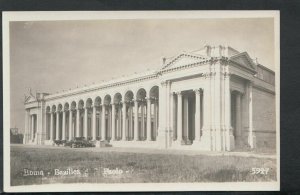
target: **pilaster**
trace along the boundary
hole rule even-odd
[[[166,112],[168,108],[168,107],[166,99],[167,93],[167,82],[165,81],[163,81],[159,87],[159,123],[157,139],[156,138],[158,146],[158,147],[167,148],[167,132],[168,134],[167,127],[167,122],[166,124],[167,118]]]
[[[115,140],[115,130],[116,132],[115,125],[115,105],[113,102],[112,107],[112,133],[111,140]]]
[[[68,128],[69,132],[69,138],[67,139],[72,140],[73,136],[74,136],[73,133],[73,122],[72,124],[73,118],[73,113],[70,107],[69,112],[69,130]]]
[[[126,104],[124,100],[122,107],[122,140],[125,141],[126,141]]]
[[[147,99],[147,140],[150,141],[152,140],[151,135],[151,100],[149,96]]]

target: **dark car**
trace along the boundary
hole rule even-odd
[[[70,141],[69,141],[64,145],[67,146],[68,146],[72,148],[76,148],[91,147],[95,147],[95,143],[94,145],[93,141],[86,140],[84,137],[79,137],[74,139]]]

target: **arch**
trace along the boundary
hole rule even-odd
[[[130,90],[126,92],[125,95],[125,101],[132,101],[134,98],[134,93]]]
[[[69,110],[69,106],[70,107],[68,102],[67,101],[64,105],[64,109],[65,111]]]
[[[136,99],[141,100],[145,99],[147,94],[145,89],[144,88],[140,88],[137,92],[136,97]]]
[[[72,101],[70,109],[73,110],[77,109],[76,108],[76,104],[77,105],[75,101]]]
[[[154,86],[150,89],[149,94],[150,98],[158,98],[159,96],[159,87],[158,86]]]
[[[93,106],[93,102],[91,98],[88,98],[86,101],[86,106],[87,108],[91,108]]]
[[[104,98],[104,102],[102,102],[106,105],[109,105],[111,102],[111,97],[108,93]]]
[[[121,102],[122,100],[122,95],[120,93],[116,93],[114,96],[113,101],[114,104],[117,104]]]
[[[61,103],[59,105],[58,103],[57,111],[59,111],[59,112],[63,110],[63,107]]]
[[[83,109],[84,107],[84,101],[82,100],[81,99],[78,103],[78,109]]]
[[[50,113],[51,111],[51,110],[50,106],[47,106],[46,109],[46,113]]]
[[[98,96],[97,96],[94,101],[94,106],[100,106],[101,104],[101,98]]]
[[[56,112],[56,105],[53,105],[52,108],[52,112]]]

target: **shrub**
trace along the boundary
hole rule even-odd
[[[70,141],[66,142],[65,146],[71,147],[72,148],[76,148],[91,147],[95,147],[95,145],[93,141],[87,140],[83,137],[78,137]]]

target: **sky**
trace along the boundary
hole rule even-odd
[[[259,63],[273,70],[275,69],[274,60],[274,23],[272,18],[264,18],[248,19],[243,19],[136,19],[126,20],[128,19],[77,21],[44,21],[10,22],[10,63],[11,127],[17,127],[22,132],[24,128],[24,94],[28,94],[28,89],[31,88],[33,93],[38,92],[55,93],[95,83],[99,83],[103,80],[108,80],[137,72],[142,72],[148,69],[157,69],[161,67],[163,57],[172,57],[183,51],[192,51],[202,48],[205,44],[214,45],[228,45],[241,52],[247,51],[251,58],[258,58]]]

